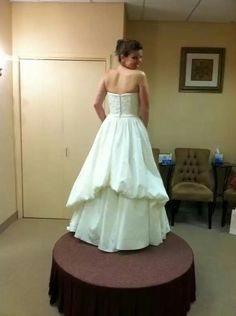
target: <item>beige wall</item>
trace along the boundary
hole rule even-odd
[[[13,3],[13,53],[20,56],[80,57],[108,57],[114,50],[114,46],[117,39],[122,37],[124,28],[124,4],[82,3]]]
[[[11,62],[8,61],[5,65],[2,77],[0,77],[0,224],[7,220],[10,216],[16,212],[15,182],[14,154],[13,133],[13,125],[12,92],[12,69]],[[0,0],[0,50],[7,54],[11,55],[11,7],[8,0]]]
[[[236,24],[180,23],[134,22],[127,22],[127,36],[130,38],[135,38],[141,41],[144,46],[144,63],[143,67],[147,74],[150,83],[151,99],[151,115],[150,119],[149,132],[152,144],[159,147],[163,153],[167,151],[173,152],[175,147],[195,147],[210,148],[213,152],[217,146],[223,151],[226,160],[236,162],[236,147],[235,143],[236,127],[236,43]],[[226,56],[223,93],[179,93],[178,91],[180,48],[184,46],[209,47],[226,47]]]
[[[106,59],[108,68],[110,64],[115,64],[114,55],[113,53],[117,39],[123,37],[124,31],[125,16],[124,11],[124,3],[118,3],[108,4],[98,3],[21,3],[12,3],[13,47],[13,53],[15,57],[54,58],[93,58]],[[21,158],[20,120],[19,83],[19,69],[17,60],[14,64],[13,76],[14,84],[14,103],[16,158],[17,188],[17,194],[18,208],[21,216],[23,203],[22,198],[22,181]],[[85,119],[84,124],[84,130],[87,130],[87,122]],[[84,79],[89,81],[89,78]]]

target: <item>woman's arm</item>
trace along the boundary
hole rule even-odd
[[[143,122],[146,128],[148,126],[149,116],[149,91],[147,79],[145,73],[142,72],[141,74],[141,78],[139,84],[139,100],[140,104],[139,111],[139,116]]]
[[[97,92],[95,96],[94,104],[93,105],[97,114],[101,121],[104,121],[106,117],[106,116],[103,105],[105,97],[107,92],[105,86],[105,75],[101,80],[98,86]]]

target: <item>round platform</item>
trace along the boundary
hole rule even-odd
[[[58,239],[54,249],[49,291],[52,304],[57,302],[59,310],[67,316],[154,316],[184,316],[190,308],[190,304],[195,300],[195,283],[194,262],[192,250],[184,240],[173,233],[169,233],[166,240],[158,247],[151,246],[137,251],[124,251],[113,253],[102,252],[96,247],[76,239],[70,232]]]

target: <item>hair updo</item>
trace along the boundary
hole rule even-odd
[[[135,40],[123,39],[121,39],[117,41],[116,50],[116,54],[118,57],[119,63],[121,60],[121,56],[125,56],[126,57],[133,51],[135,51],[143,49],[142,45],[137,41]]]

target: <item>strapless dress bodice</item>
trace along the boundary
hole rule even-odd
[[[108,99],[109,111],[109,112],[111,116],[123,117],[136,116],[138,115],[138,104],[139,106],[138,97],[138,93],[134,92],[131,93],[117,94],[109,92],[107,94]]]

